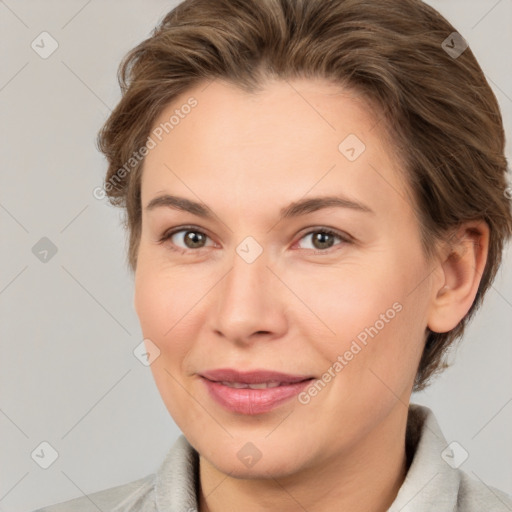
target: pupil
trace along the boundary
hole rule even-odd
[[[202,235],[201,235],[196,232],[190,231],[186,233],[186,235],[185,240],[191,243],[193,248],[198,247],[195,244],[199,243],[199,246],[201,246],[201,241]]]
[[[331,235],[327,233],[318,232],[313,238],[315,246],[316,246],[316,242],[319,242],[320,244],[321,245],[326,243],[325,238],[326,236],[327,238],[331,237]],[[331,245],[327,243],[327,247],[323,246],[319,247],[316,248],[321,249],[329,248]]]

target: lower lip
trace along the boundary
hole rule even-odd
[[[312,382],[312,379],[292,384],[284,385],[272,388],[261,389],[241,388],[233,388],[223,385],[219,382],[214,382],[202,377],[201,379],[206,385],[211,396],[220,404],[230,411],[248,415],[254,415],[268,412],[290,399],[299,393]]]

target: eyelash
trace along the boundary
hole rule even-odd
[[[339,239],[346,244],[350,244],[354,241],[347,235],[345,236],[338,232],[329,228],[316,228],[304,234],[299,240],[301,240],[307,236],[316,233],[321,233],[331,235]],[[184,231],[190,231],[202,234],[209,238],[207,234],[194,226],[184,226],[164,233],[158,241],[159,244],[162,244],[169,240],[174,234]],[[181,254],[185,254],[189,252],[200,252],[208,247],[203,247],[196,249],[185,249],[178,247],[173,244],[169,244],[169,248],[174,251],[178,252]],[[317,249],[304,249],[307,250],[313,250],[322,253],[329,254],[335,246],[334,246],[325,250]]]

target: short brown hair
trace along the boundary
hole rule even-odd
[[[448,233],[465,221],[483,219],[490,227],[488,258],[475,299],[468,313],[455,328],[446,333],[436,333],[427,329],[425,346],[416,377],[414,390],[424,389],[431,377],[447,366],[443,359],[446,349],[459,337],[490,286],[500,265],[504,243],[512,233],[512,216],[506,178],[507,162],[504,154],[505,136],[498,102],[470,48],[457,55],[450,54],[442,42],[448,40],[454,47],[454,27],[435,10],[419,0],[185,0],[166,15],[149,37],[129,52],[121,63],[117,73],[123,96],[98,135],[98,146],[108,159],[105,189],[111,204],[126,208],[125,224],[130,234],[128,257],[131,270],[135,272],[141,232],[141,182],[143,158],[126,171],[126,163],[137,149],[144,147],[155,119],[175,97],[203,81],[219,78],[252,93],[262,87],[267,79],[322,78],[357,91],[380,112],[380,120],[392,136],[393,150],[403,164],[413,194],[426,256],[431,257],[435,241],[446,239]]]

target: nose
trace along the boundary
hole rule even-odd
[[[211,309],[210,324],[217,335],[237,344],[247,345],[259,339],[274,339],[283,336],[287,329],[286,306],[286,295],[283,284],[276,276],[276,271],[270,269],[264,252],[254,261],[249,263],[237,254],[234,255],[231,268],[215,289],[212,299],[214,305]]]

